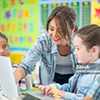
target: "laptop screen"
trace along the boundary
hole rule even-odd
[[[11,63],[11,61],[9,57],[0,56],[0,80],[1,84],[2,92],[3,95],[9,98],[14,98],[18,97],[17,87],[15,81],[12,68]]]
[[[18,93],[17,88],[17,86],[15,82],[13,71],[10,58],[8,57],[6,57],[0,56],[0,77],[1,87],[2,89],[1,90],[3,95],[8,98],[19,98],[21,100],[42,100],[34,96],[24,92],[25,93]]]

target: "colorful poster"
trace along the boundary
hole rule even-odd
[[[39,0],[1,0],[1,29],[2,33],[3,33],[8,37],[10,48],[10,50],[28,50],[33,44],[36,40],[39,34],[39,28],[36,26],[39,26]]]
[[[90,24],[90,20],[91,8],[91,3],[89,2],[83,2],[82,5],[82,27]]]
[[[61,6],[68,6],[68,3],[61,3]]]
[[[100,3],[100,0],[98,0],[98,3]]]
[[[43,27],[46,26],[44,23],[47,19],[46,18],[48,18],[53,9],[57,7],[58,6],[68,6],[74,9],[76,13],[76,23],[79,28],[81,28],[83,26],[90,24],[90,18],[91,14],[90,16],[91,12],[91,1],[93,0],[40,0],[40,5],[41,5],[46,4],[44,5],[48,5],[47,8],[48,6],[47,10],[48,8],[48,13],[46,10],[45,14],[46,13],[44,18],[45,18],[45,21],[43,21],[43,19],[41,17],[43,17],[42,14],[43,16],[42,12],[40,12],[40,19],[41,20],[40,23],[40,34],[41,34],[47,30]],[[40,7],[40,11],[41,11],[42,7],[41,9],[41,6]],[[97,1],[99,2],[100,0]]]
[[[78,26],[79,28],[79,8],[80,10],[79,6],[79,2],[72,2],[71,5],[71,7],[75,10],[77,18],[76,19],[76,23]]]
[[[91,24],[96,24],[100,26],[100,1],[99,3],[100,0],[92,0],[91,15]]]
[[[48,17],[48,13],[49,9],[48,8],[48,4],[44,4],[42,5],[41,6],[41,12],[42,24],[44,25],[42,25],[46,30],[46,24]]]
[[[51,12],[59,5],[55,3],[53,4],[51,4]]]

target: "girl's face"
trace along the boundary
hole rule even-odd
[[[50,22],[48,31],[50,36],[54,43],[54,44],[58,45],[62,45],[63,46],[67,45],[68,41],[68,40],[65,39],[60,36],[59,31],[60,30],[62,29],[58,28],[57,27],[54,19],[53,18]]]
[[[75,48],[74,55],[76,56],[78,63],[83,64],[91,63],[92,60],[93,62],[92,49],[89,49],[87,52],[86,46],[82,44],[82,39],[77,35],[75,35],[74,40],[74,44]]]
[[[8,56],[8,51],[9,47],[7,42],[6,39],[0,36],[0,56]]]

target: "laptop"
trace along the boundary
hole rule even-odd
[[[13,71],[10,58],[8,57],[0,56],[0,81],[2,90],[1,90],[3,97],[8,98],[7,100],[9,100],[10,97],[10,100],[55,100],[55,98],[50,96],[45,96],[45,95],[40,92],[42,91],[37,91],[23,92],[18,92],[16,83],[15,82]],[[64,100],[60,98],[59,100]],[[0,100],[2,100],[1,97]],[[13,98],[15,99],[12,99]]]
[[[0,81],[2,90],[1,90],[3,97],[5,97],[9,99],[8,100],[10,99],[9,98],[15,98],[14,100],[51,100],[55,100],[55,98],[47,95],[46,97],[45,95],[40,92],[42,91],[37,91],[23,92],[18,92],[16,83],[15,82],[14,76],[12,68],[11,61],[9,57],[0,56]],[[59,100],[64,100],[60,98]],[[14,99],[11,99],[9,100],[13,100]],[[1,97],[0,99],[1,100]]]
[[[0,79],[2,95],[7,98],[21,98],[21,100],[41,100],[41,99],[34,96],[28,93],[18,93],[17,88],[17,86],[15,82],[13,71],[10,58],[8,57],[0,56]]]

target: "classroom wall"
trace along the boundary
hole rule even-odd
[[[2,32],[3,33],[8,37],[8,42],[10,47],[9,48],[10,51],[28,51],[29,49],[37,39],[39,35],[39,27],[38,29],[39,23],[39,0],[1,0],[1,29],[0,29]]]
[[[29,49],[37,39],[39,35],[46,31],[46,22],[48,17],[54,8],[61,5],[66,6],[72,7],[75,11],[77,16],[77,21],[76,23],[78,26],[80,28],[86,25],[95,23],[96,24],[100,25],[100,0],[0,0],[0,6],[1,4],[0,13],[0,30],[7,36],[9,40],[8,42],[10,47],[9,48],[10,51],[12,51],[11,53],[13,56],[12,52],[15,51],[26,51],[26,53]]]
[[[46,31],[46,21],[48,17],[54,8],[61,5],[66,6],[72,7],[75,11],[77,16],[77,21],[76,23],[78,26],[80,28],[89,24],[95,24],[100,25],[100,0],[6,0],[2,0],[1,5],[2,3],[2,8],[1,6],[2,12],[1,19],[4,21],[1,21],[1,31],[2,31],[7,35],[9,39],[9,44],[10,46],[9,51],[10,49],[10,53],[9,55],[12,61],[18,64],[21,60],[24,55],[26,54],[29,49],[37,39],[39,35]],[[7,15],[8,11],[10,13],[9,18]],[[17,51],[22,51],[20,52],[12,52],[16,50]],[[25,53],[21,52],[24,51]],[[13,59],[14,58],[16,59]]]
[[[26,54],[29,49],[34,43],[37,39],[39,35],[46,31],[46,23],[47,19],[51,12],[54,8],[61,5],[66,6],[72,7],[75,11],[77,16],[77,21],[76,23],[78,26],[80,28],[86,25],[91,24],[95,24],[100,25],[100,0],[0,0],[0,31],[5,34],[8,38],[9,48],[9,56],[11,59],[11,61],[17,64],[19,64],[21,61],[22,57]]]

